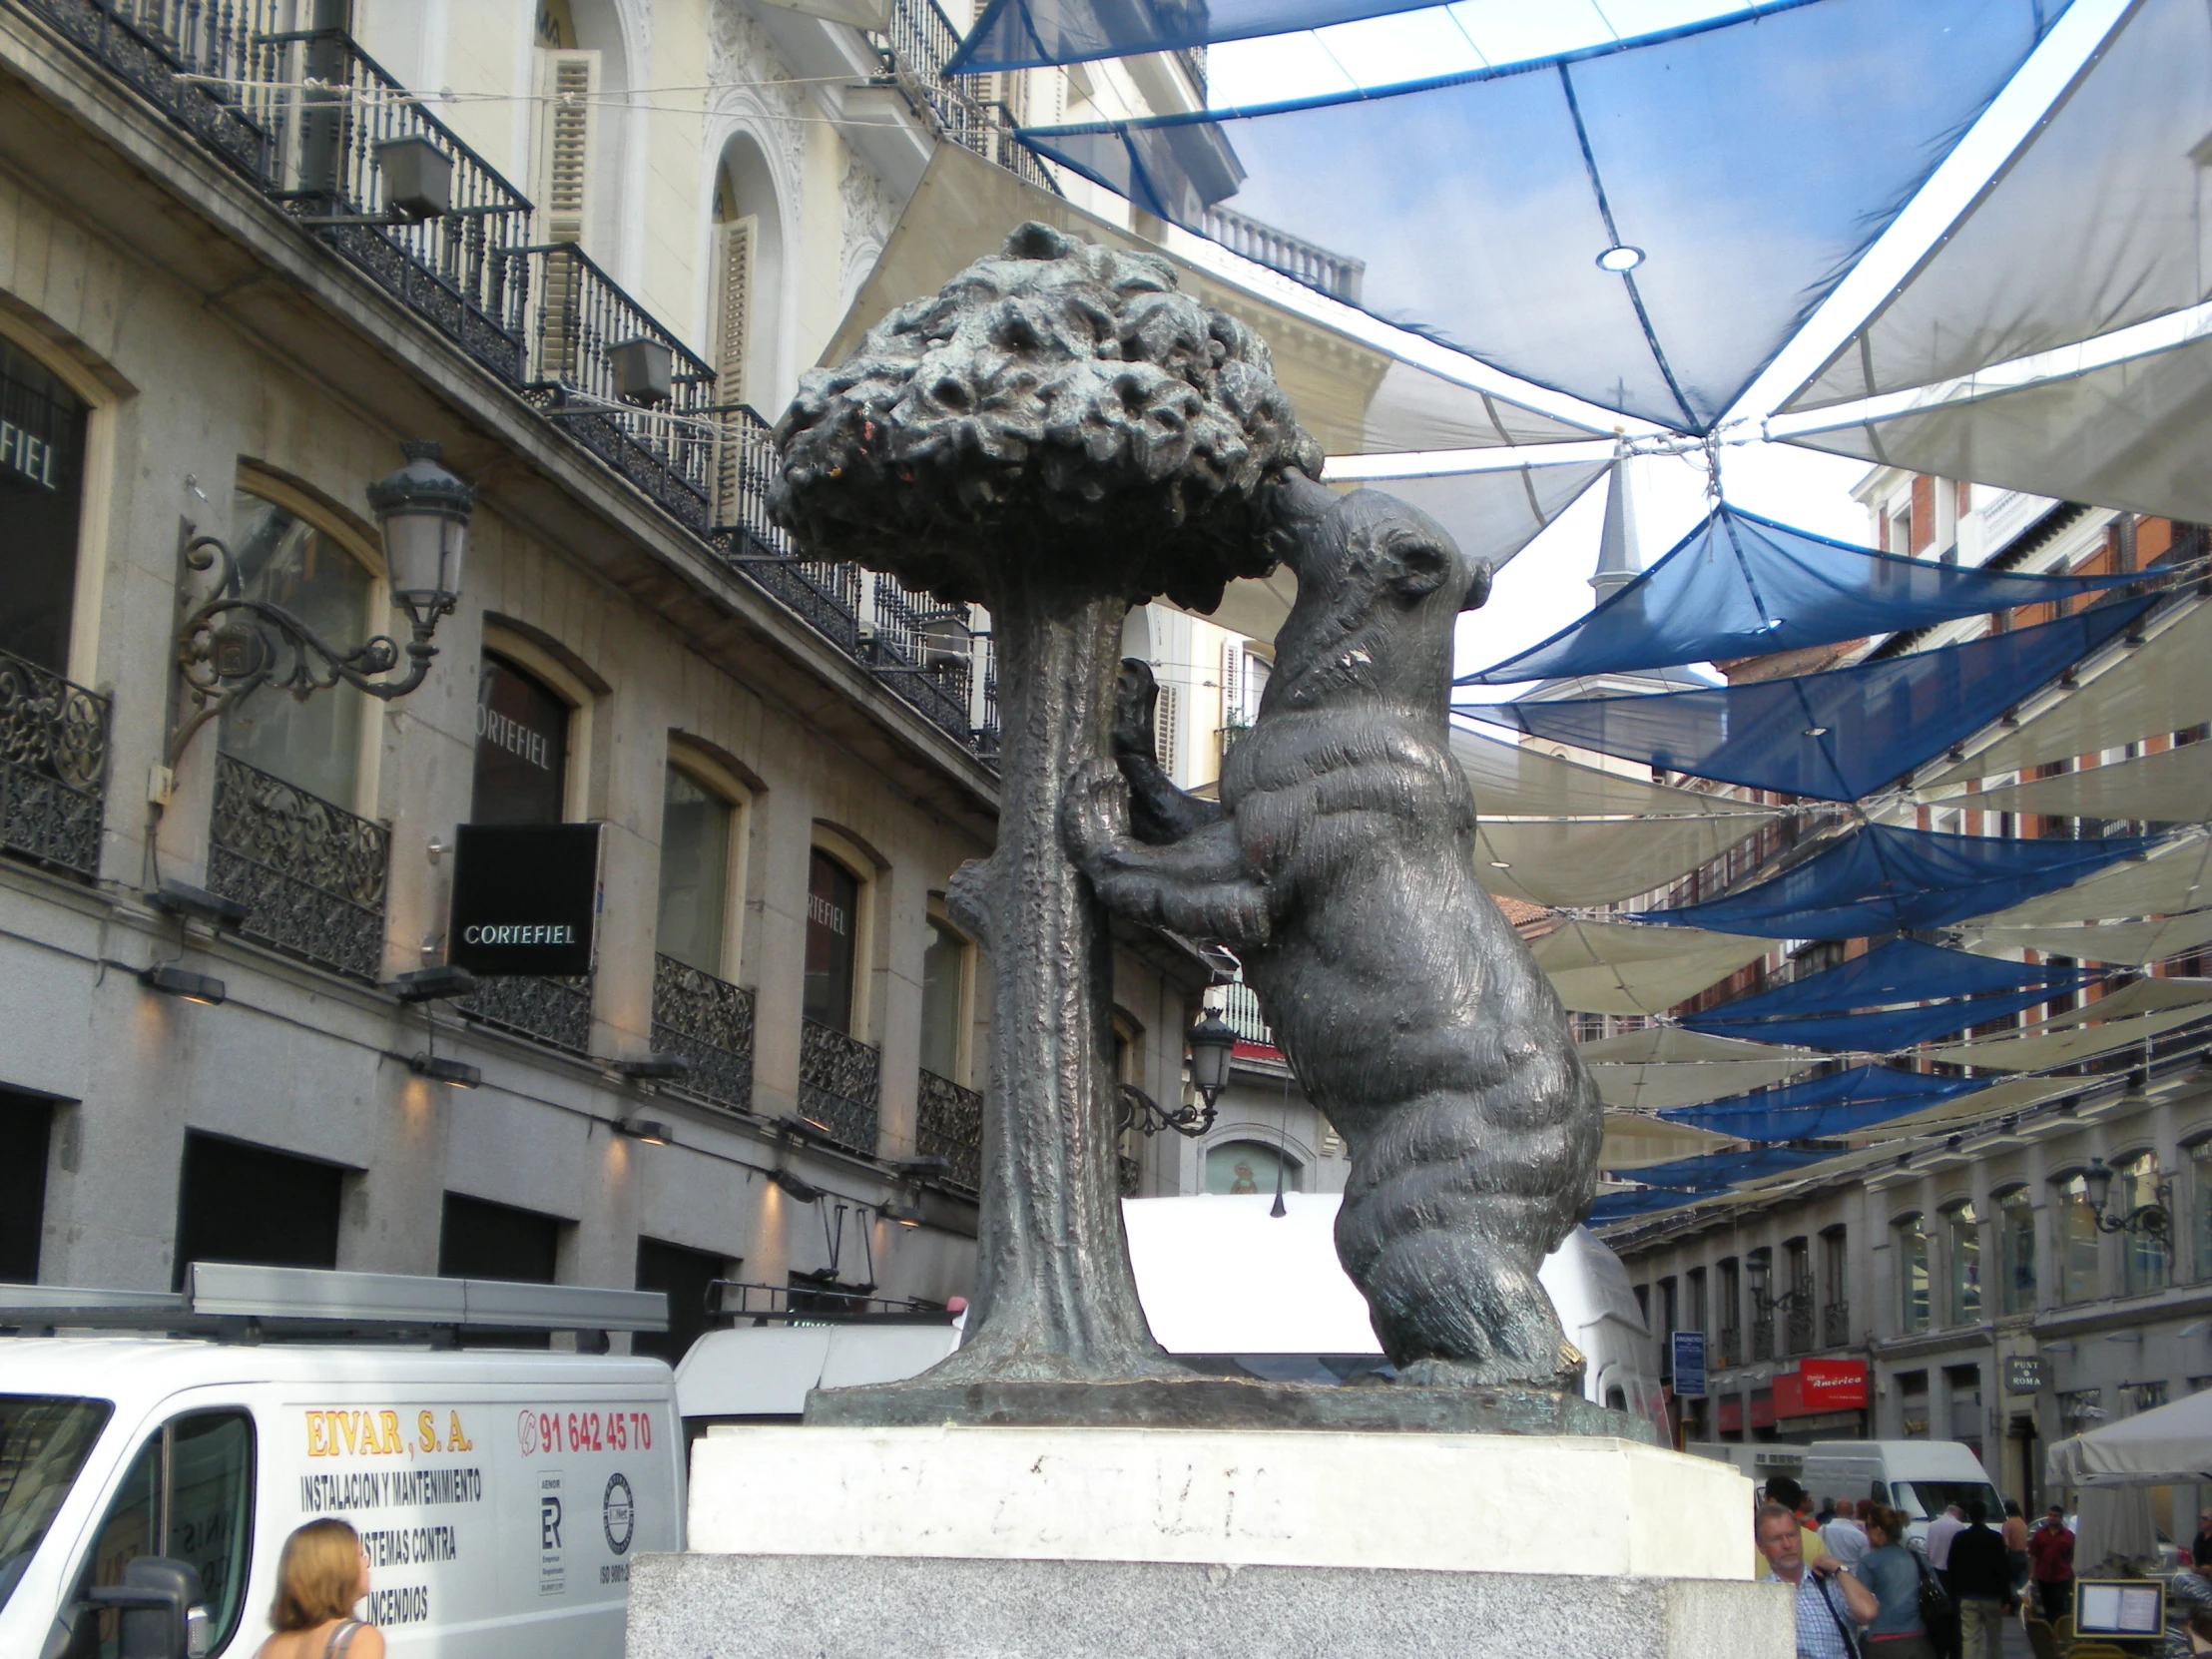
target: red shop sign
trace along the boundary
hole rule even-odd
[[[1804,1412],[1813,1413],[1841,1409],[1864,1408],[1868,1402],[1868,1367],[1862,1360],[1808,1360],[1801,1362],[1798,1378]]]

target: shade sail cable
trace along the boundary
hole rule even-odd
[[[2002,609],[2044,604],[2142,579],[2136,575],[2058,576],[2021,575],[1884,553],[1790,527],[1724,502],[1638,577],[1572,625],[1511,658],[1454,682],[1460,685],[1491,685],[1582,677],[1770,654],[1876,636]],[[1715,557],[1723,535],[1731,558]]]

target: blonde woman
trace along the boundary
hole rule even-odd
[[[275,1633],[262,1645],[256,1659],[383,1659],[386,1647],[379,1631],[350,1617],[352,1608],[369,1591],[369,1562],[356,1531],[343,1520],[323,1518],[302,1525],[288,1536],[280,1557],[278,1590],[270,1616]]]

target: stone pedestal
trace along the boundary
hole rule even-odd
[[[1751,1486],[1733,1467],[1619,1439],[1496,1435],[983,1427],[853,1428],[776,1426],[716,1428],[694,1448],[688,1554],[642,1558],[632,1570],[628,1659],[934,1659],[1249,1658],[1532,1659],[1599,1654],[1789,1659],[1793,1647],[1790,1591],[1751,1582]]]

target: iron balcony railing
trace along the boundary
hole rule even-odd
[[[1235,747],[1251,731],[1248,723],[1236,722],[1217,729],[1216,733],[1220,766],[1225,768],[1230,755]]]
[[[1810,1353],[1814,1347],[1815,1311],[1808,1302],[1794,1306],[1788,1311],[1786,1337],[1789,1355],[1802,1355]]]
[[[952,1168],[946,1181],[971,1193],[979,1191],[983,1096],[923,1068],[919,1074],[916,1137],[917,1155],[944,1159]]]
[[[1744,1355],[1740,1326],[1724,1326],[1717,1331],[1715,1350],[1709,1358],[1709,1370],[1717,1371],[1727,1369],[1742,1362]]]
[[[90,878],[97,876],[104,810],[104,788],[112,707],[110,700],[23,659],[0,650],[0,849]]]
[[[884,82],[897,87],[944,139],[978,154],[1033,184],[1056,193],[1058,187],[1037,156],[1016,138],[1016,123],[1004,105],[977,100],[966,77],[948,77],[943,73],[961,37],[934,0],[893,0],[888,29],[876,38],[885,71]]]
[[[1833,1348],[1848,1346],[1850,1339],[1849,1306],[1847,1302],[1839,1301],[1824,1305],[1822,1324],[1823,1346]]]
[[[1774,1325],[1771,1315],[1754,1319],[1751,1330],[1750,1360],[1755,1363],[1768,1361],[1775,1358],[1774,1345]]]
[[[711,528],[715,429],[707,417],[714,404],[715,372],[571,242],[509,249],[502,256],[509,324],[523,343],[523,390],[546,414],[688,528],[702,534]],[[667,353],[672,367],[666,400],[650,407],[623,397],[612,348],[638,340]]]
[[[589,1052],[591,1021],[591,976],[567,977],[507,976],[482,979],[475,994],[453,1005],[468,1020],[541,1043],[570,1054],[583,1055]]]
[[[1257,996],[1250,986],[1241,982],[1233,982],[1223,986],[1222,1018],[1234,1030],[1239,1040],[1272,1048],[1276,1046],[1275,1040],[1262,1012]]]
[[[691,1070],[673,1086],[722,1107],[743,1111],[751,1107],[754,1063],[755,1003],[754,993],[661,953],[656,955],[653,1001],[653,1047],[682,1055],[691,1062]]]
[[[1366,262],[1327,250],[1217,204],[1206,209],[1200,225],[1206,235],[1241,257],[1348,303],[1360,303]]]
[[[874,1047],[817,1021],[802,1018],[800,1113],[804,1122],[824,1138],[868,1158],[876,1154],[879,1111],[879,1053]]]
[[[349,976],[375,983],[381,969],[389,847],[389,830],[231,756],[219,754],[208,876],[211,889],[248,907],[243,933],[283,952]]]

